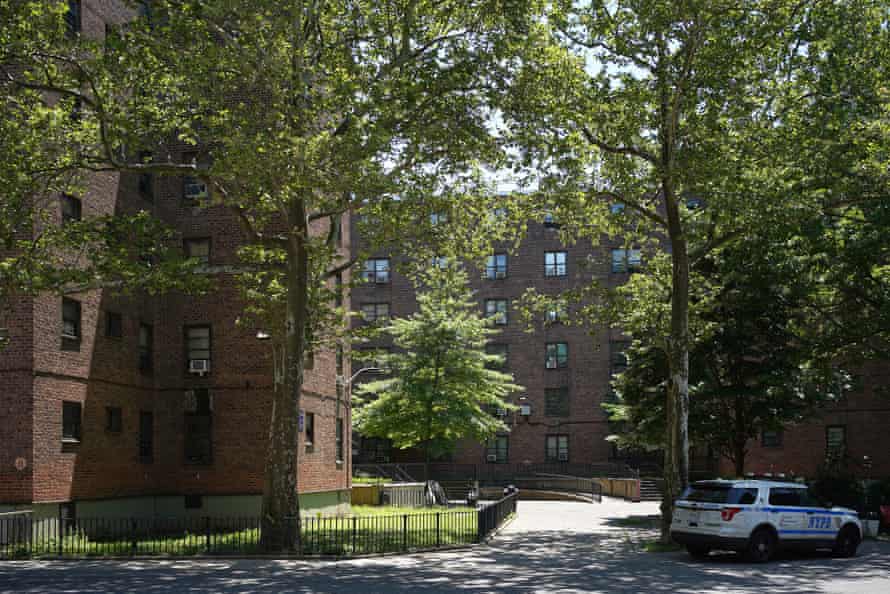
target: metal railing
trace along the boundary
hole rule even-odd
[[[35,517],[31,515],[0,517],[0,533],[5,537],[0,543],[0,559],[40,557],[79,557],[98,556],[115,557],[169,555],[245,555],[275,553],[309,556],[317,555],[348,556],[435,549],[481,542],[511,514],[516,512],[516,492],[498,501],[475,509],[434,511],[406,514],[294,518],[287,521],[284,530],[290,545],[286,551],[270,551],[262,539],[262,523],[260,518],[93,518]],[[300,540],[294,538],[299,530]]]
[[[637,471],[623,463],[571,463],[567,462],[502,464],[498,463],[477,464],[443,463],[432,463],[427,466],[421,463],[405,463],[357,464],[353,465],[353,477],[379,477],[386,480],[403,481],[425,481],[429,480],[446,481],[464,480],[485,482],[509,480],[526,477],[530,478],[541,475],[558,475],[590,478],[601,477],[624,478],[638,478]]]

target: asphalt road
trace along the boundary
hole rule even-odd
[[[36,561],[0,562],[0,592],[64,593],[133,592],[152,594],[221,592],[399,593],[429,593],[548,592],[671,593],[716,592],[775,594],[814,592],[825,593],[890,594],[890,543],[866,541],[855,559],[833,559],[824,555],[786,556],[765,565],[750,565],[732,554],[716,555],[704,562],[691,560],[685,553],[645,553],[641,544],[654,535],[644,517],[657,512],[655,504],[632,504],[606,499],[603,504],[555,502],[520,502],[518,517],[490,545],[464,550],[335,562],[272,561],[268,560]]]

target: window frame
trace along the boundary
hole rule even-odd
[[[200,396],[200,403],[206,403],[206,407],[196,403],[196,411],[185,411],[184,416],[183,447],[184,463],[187,465],[208,466],[213,464],[214,454],[212,396],[207,389],[196,389],[196,399]],[[200,447],[204,441],[206,441],[206,448]],[[200,428],[200,432],[195,431]]]
[[[486,262],[486,280],[499,280],[507,278],[508,274],[508,254],[504,252],[497,252],[488,256]],[[502,258],[503,263],[499,263]]]
[[[143,200],[154,204],[154,177],[152,173],[148,172],[141,172],[138,174],[137,187],[138,191]],[[139,156],[142,163],[147,164],[153,162],[153,153],[150,151],[142,151]]]
[[[571,403],[570,394],[568,386],[562,386],[558,387],[544,388],[544,417],[563,418],[571,417]],[[558,397],[559,401],[558,406],[554,399]]]
[[[503,360],[502,363],[497,365],[491,363],[490,369],[494,369],[501,370],[507,368],[509,365],[509,343],[489,343],[485,345],[485,351],[487,355],[495,355],[502,356]]]
[[[122,408],[118,406],[106,406],[105,409],[106,416],[105,431],[109,433],[122,433]]]
[[[212,362],[212,358],[213,351],[212,346],[213,340],[212,325],[208,324],[190,324],[184,326],[185,366],[187,372],[192,360],[206,360]],[[191,340],[189,333],[194,330],[200,330],[207,329],[207,338],[208,344],[206,349],[192,348],[190,344]],[[197,357],[191,357],[192,351],[206,351],[207,353],[207,358]]]
[[[642,254],[640,248],[611,248],[611,264],[610,271],[614,274],[629,274],[637,272],[641,269],[642,263]],[[616,258],[616,255],[620,255],[620,258]]]
[[[384,285],[390,283],[391,277],[391,259],[388,257],[376,257],[365,260],[361,273],[361,278],[364,283],[372,283],[375,285]],[[381,264],[385,265],[383,267],[379,266]]]
[[[777,430],[765,430],[761,431],[761,447],[768,448],[781,448],[783,445],[783,432],[782,428]],[[771,433],[775,435],[771,439],[766,436]]]
[[[149,374],[153,372],[154,350],[154,340],[153,325],[145,322],[140,322],[137,339],[138,363],[139,372]],[[147,337],[146,344],[143,346],[143,330]]]
[[[82,337],[82,305],[80,301],[67,297],[62,297],[62,326],[61,337],[66,340],[75,341],[79,342]],[[73,323],[75,332],[71,333],[66,332],[66,323]],[[71,320],[68,316],[72,313],[66,308],[73,308],[75,313],[75,319]]]
[[[183,238],[183,253],[185,257],[190,259],[193,258],[198,260],[201,267],[207,267],[211,265],[212,249],[212,237],[189,237],[187,238]],[[206,257],[202,256],[196,256],[192,254],[193,246],[198,245],[199,244],[206,244],[207,250]]]
[[[313,412],[304,411],[304,444],[306,452],[310,453],[314,451],[315,439],[315,413]]]
[[[564,299],[560,299],[547,306],[549,307],[545,310],[545,322],[548,324],[562,324],[568,316],[568,305]]]
[[[569,350],[567,342],[549,342],[545,344],[545,369],[550,370],[564,369],[568,368],[569,360]]]
[[[509,435],[496,435],[485,442],[485,462],[489,464],[507,464],[509,461]],[[494,453],[496,459],[493,461],[488,458]],[[500,446],[503,442],[503,447]]]
[[[847,454],[848,446],[846,425],[838,424],[834,424],[825,426],[825,459],[843,459]],[[833,430],[840,430],[841,432],[842,438],[839,451],[832,451],[830,435]]]
[[[105,330],[104,337],[118,340],[123,338],[123,315],[119,312],[109,310],[105,310]],[[112,331],[114,330],[118,331],[115,333]]]
[[[550,278],[567,277],[567,251],[563,250],[558,251],[545,251],[544,256],[544,276]]]
[[[345,434],[344,419],[341,417],[337,417],[335,421],[335,462],[339,465],[345,463]]]
[[[153,463],[154,445],[154,418],[153,411],[140,410],[139,417],[138,450],[139,459],[140,463],[148,464]],[[146,427],[150,430],[146,432]]]
[[[485,299],[485,316],[494,318],[494,324],[500,326],[504,326],[508,325],[509,319],[509,300],[505,298],[492,298],[488,299]],[[501,303],[503,304],[503,309],[499,308]]]
[[[570,460],[570,442],[568,434],[563,433],[561,434],[545,434],[545,460],[549,463],[568,463]],[[556,445],[554,458],[550,456],[550,442],[552,438]],[[563,450],[566,455],[566,460],[559,460],[559,455]],[[561,441],[564,440],[564,450],[561,446]]]
[[[61,216],[62,226],[72,223],[82,221],[83,216],[82,207],[82,200],[74,195],[67,193],[62,193],[60,200]]]
[[[64,17],[66,28],[66,36],[72,38],[80,34],[83,29],[83,9],[81,0],[68,0],[67,5],[67,10]]]
[[[182,203],[186,206],[198,206],[202,200],[207,200],[210,196],[210,190],[206,182],[202,181],[196,175],[182,175]],[[182,153],[182,164],[194,164],[197,168],[199,155],[197,151],[188,151]],[[187,187],[191,185],[194,186],[203,186],[203,191],[192,195],[187,192]]]
[[[617,375],[624,372],[628,367],[628,362],[627,351],[630,346],[630,341],[618,340],[613,340],[609,342],[610,351],[609,358],[609,365],[610,379],[615,379]],[[618,358],[621,357],[622,361],[619,363]],[[624,345],[621,349],[619,345]]]
[[[62,400],[62,443],[80,443],[82,440],[82,402]]]
[[[375,324],[389,319],[391,314],[389,302],[369,302],[360,304],[360,310],[363,321],[369,324]],[[373,308],[373,316],[369,317],[368,314],[368,308]],[[386,310],[385,314],[380,314],[381,306],[385,306]]]

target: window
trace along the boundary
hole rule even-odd
[[[543,224],[545,228],[558,229],[560,225],[556,221],[552,213],[546,213],[543,220]]]
[[[507,463],[508,459],[508,446],[509,440],[508,436],[496,436],[488,441],[486,444],[486,462],[493,463]]]
[[[545,389],[545,416],[554,417],[568,417],[570,414],[570,405],[568,387],[561,387],[559,388],[551,388]]]
[[[140,462],[145,463],[151,463],[153,460],[153,412],[147,411],[140,411],[139,426],[139,441],[138,445]]]
[[[507,344],[493,343],[495,344],[487,344],[485,348],[486,353],[500,358],[498,362],[493,361],[487,364],[487,367],[491,369],[502,369],[508,366],[508,361],[509,349]]]
[[[307,451],[312,451],[315,439],[315,434],[314,430],[315,426],[314,413],[304,413],[304,444]]]
[[[566,269],[566,263],[567,253],[564,251],[558,251],[554,252],[545,252],[545,277],[565,276],[567,274]]]
[[[641,264],[641,251],[638,249],[613,249],[611,252],[611,271],[614,273],[625,273],[639,271]]]
[[[800,506],[802,503],[802,496],[804,493],[804,489],[794,488],[770,488],[769,495],[769,504],[779,506]]]
[[[495,219],[501,219],[506,218],[507,214],[507,209],[504,207],[496,207],[492,210],[492,214]]]
[[[81,303],[75,300],[67,298],[63,298],[62,303],[62,337],[68,339],[79,340],[81,335]]]
[[[342,463],[344,459],[344,424],[342,418],[337,418],[336,421],[336,460],[338,463]]]
[[[433,213],[429,215],[430,224],[434,226],[448,222],[448,216],[444,213]]]
[[[189,364],[193,361],[210,361],[210,326],[187,326],[185,330],[186,347],[186,359]]]
[[[362,280],[366,282],[372,282],[378,284],[384,284],[389,282],[390,278],[390,262],[389,258],[374,258],[366,261],[362,273]]]
[[[442,270],[446,269],[448,266],[448,258],[445,256],[433,256],[431,263],[432,266]]]
[[[81,200],[69,194],[63,194],[61,198],[62,225],[75,221],[80,221],[82,218],[82,204]]]
[[[81,403],[73,402],[63,401],[62,406],[62,442],[79,442],[81,439],[81,415],[82,407]]]
[[[782,446],[783,438],[783,432],[780,430],[764,430],[761,435],[761,443],[762,447],[778,447]]]
[[[194,176],[183,176],[183,198],[186,203],[195,203],[201,200],[207,199],[209,195],[206,183]],[[197,153],[193,152],[183,153],[183,163],[197,165]]]
[[[201,509],[203,506],[203,500],[202,495],[198,494],[189,494],[184,496],[184,505],[185,509]]]
[[[568,435],[546,435],[546,449],[545,456],[547,462],[568,462],[569,458],[569,448]]]
[[[152,203],[154,199],[154,192],[153,175],[150,173],[140,173],[138,180],[138,190],[142,198]],[[140,161],[143,163],[151,163],[153,158],[152,152],[144,151],[140,153]]]
[[[622,203],[614,203],[610,205],[610,214],[617,215],[623,213],[625,209],[625,205]]]
[[[568,365],[568,343],[560,342],[558,343],[547,343],[545,346],[545,367],[548,369],[553,369],[566,368]]]
[[[190,238],[184,240],[184,253],[187,258],[198,260],[201,266],[208,266],[210,262],[210,258],[211,242],[209,238]]]
[[[122,338],[123,332],[122,314],[115,312],[107,311],[105,318],[105,336],[111,338]]]
[[[733,504],[740,504],[747,505],[755,503],[757,499],[758,489],[754,488],[740,488],[705,482],[698,482],[687,488],[682,497],[683,500],[704,503]]]
[[[367,322],[372,323],[385,320],[389,317],[389,303],[367,303],[361,305],[361,311],[363,319]]]
[[[508,322],[508,303],[506,299],[489,299],[485,301],[485,309],[487,317],[493,317],[495,325],[506,325]]]
[[[701,198],[697,197],[691,197],[686,199],[686,206],[688,210],[696,210],[701,208],[704,206],[704,202]]]
[[[193,410],[185,412],[185,457],[186,463],[195,464],[212,464],[212,421],[211,398],[207,389],[195,389],[194,393]]]
[[[826,427],[826,458],[833,460],[842,459],[846,454],[846,426],[838,425]]]
[[[122,431],[122,409],[119,407],[105,407],[106,415],[106,421],[105,430],[109,432],[118,433]]]
[[[507,254],[495,254],[488,257],[486,267],[486,278],[490,280],[506,278],[507,274]]]
[[[153,368],[153,326],[145,323],[140,323],[139,330],[138,344],[139,352],[139,370],[143,372],[151,372]]]
[[[68,9],[65,15],[66,32],[69,37],[73,37],[82,31],[82,17],[81,0],[68,0]]]
[[[550,324],[555,324],[563,322],[567,319],[567,305],[565,300],[557,299],[550,303],[545,313],[545,321]]]
[[[630,343],[626,341],[612,341],[610,344],[610,373],[612,378],[614,378],[625,371],[628,366],[628,359],[626,353]]]

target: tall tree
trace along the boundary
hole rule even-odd
[[[587,237],[598,243],[603,235],[622,238],[632,249],[637,242],[667,251],[671,282],[669,327],[665,339],[667,385],[662,538],[668,539],[674,499],[688,481],[689,329],[690,267],[713,249],[766,222],[777,196],[788,199],[778,191],[779,179],[763,174],[762,163],[767,157],[758,145],[763,132],[781,123],[771,103],[796,68],[798,28],[811,3],[787,1],[594,1],[583,4],[567,0],[555,3],[553,11],[530,34],[523,68],[504,116],[523,152],[519,166],[527,168],[563,225],[566,239]]]
[[[849,379],[809,330],[807,310],[814,295],[806,258],[788,248],[786,240],[747,234],[743,241],[708,254],[693,271],[694,286],[691,309],[690,392],[690,433],[692,442],[699,447],[706,447],[733,462],[737,476],[744,476],[749,441],[767,430],[781,430],[784,426],[806,420],[823,403],[839,398]],[[618,444],[661,450],[664,444],[664,412],[667,366],[663,345],[659,345],[667,320],[667,310],[657,305],[668,303],[670,279],[664,274],[658,283],[647,282],[659,274],[651,274],[642,287],[634,287],[636,278],[620,289],[641,299],[645,290],[652,306],[644,308],[649,315],[624,312],[622,326],[633,340],[627,368],[615,381],[619,402],[605,405],[613,421],[619,421]]]
[[[421,286],[417,295],[418,311],[408,317],[395,319],[381,331],[391,337],[396,350],[378,357],[390,377],[362,384],[356,392],[354,423],[363,436],[389,438],[397,448],[424,447],[426,466],[434,455],[451,450],[459,439],[468,438],[485,441],[501,431],[509,430],[496,411],[516,409],[505,400],[512,393],[523,389],[512,383],[512,375],[495,370],[500,356],[486,353],[485,347],[491,336],[499,332],[492,327],[493,321],[480,316],[477,304],[468,290],[468,279],[464,272],[453,266],[442,268],[434,267],[420,278]]]
[[[526,27],[527,3],[519,1],[397,1],[223,0],[159,0],[131,5],[151,7],[101,39],[65,34],[62,2],[31,0],[9,7],[9,35],[0,52],[0,64],[17,64],[4,72],[8,83],[18,88],[52,92],[81,105],[88,125],[70,167],[189,176],[205,181],[210,193],[204,204],[228,207],[241,219],[248,245],[241,251],[249,271],[244,277],[247,295],[259,297],[249,314],[280,324],[270,327],[280,359],[267,450],[263,507],[263,538],[270,548],[286,547],[287,518],[300,514],[297,493],[297,422],[306,353],[324,342],[345,320],[335,305],[352,263],[340,245],[339,219],[350,209],[359,209],[377,222],[367,229],[380,237],[420,238],[432,234],[427,218],[443,201],[453,203],[455,213],[484,211],[471,193],[476,178],[464,175],[480,163],[498,161],[501,152],[489,125],[492,82],[504,79],[505,53]],[[170,142],[194,146],[197,156],[187,161],[173,157]]]

